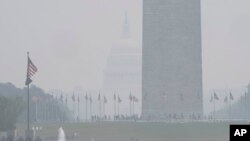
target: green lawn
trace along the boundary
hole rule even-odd
[[[49,140],[56,140],[57,136],[57,131],[60,126],[62,126],[67,136],[72,136],[74,132],[79,132],[79,139],[74,140],[86,141],[90,141],[93,137],[95,141],[136,141],[134,140],[143,141],[214,141],[229,141],[229,123],[225,122],[210,123],[206,122],[178,123],[156,122],[99,122],[97,123],[63,123],[37,124],[38,126],[42,126],[43,130],[40,134],[44,139]],[[20,124],[18,127],[18,131],[22,132],[26,129],[26,125]]]

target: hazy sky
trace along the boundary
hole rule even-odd
[[[30,57],[39,70],[33,79],[35,84],[46,90],[57,88],[55,89],[71,90],[77,87],[82,87],[85,89],[100,89],[102,82],[102,73],[106,62],[106,58],[113,43],[117,42],[121,34],[124,13],[127,11],[131,29],[132,39],[136,41],[141,45],[142,21],[142,0],[62,0],[58,1],[54,0],[44,0],[40,1],[26,0],[18,1],[0,0],[0,82],[11,82],[20,87],[24,87],[27,60],[25,52],[30,51]],[[244,88],[250,81],[250,17],[249,0],[202,0],[202,25],[203,73],[204,91],[216,88]]]
[[[0,64],[1,68],[0,72],[0,82],[5,82],[9,81],[20,87],[24,87],[27,60],[26,55],[26,51],[30,51],[30,57],[39,70],[33,79],[35,84],[47,90],[54,88],[66,90],[71,90],[77,87],[83,87],[83,89],[91,89],[100,88],[102,84],[102,73],[106,62],[106,58],[113,43],[119,39],[122,31],[122,24],[126,10],[129,17],[129,21],[131,25],[131,33],[134,40],[140,42],[141,34],[141,9],[141,1],[129,0],[75,0],[71,1],[67,0],[63,0],[57,1],[53,0],[31,1],[33,0],[15,1],[1,1],[0,4],[0,58],[1,56]]]

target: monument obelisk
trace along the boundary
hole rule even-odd
[[[201,118],[203,113],[202,94],[202,61],[201,38],[201,19],[200,0],[143,0],[143,32],[142,83],[142,118],[155,120],[159,119],[178,118],[191,118],[189,117]]]

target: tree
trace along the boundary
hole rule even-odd
[[[18,116],[23,112],[24,108],[24,102],[21,97],[19,97],[11,98],[0,95],[0,132],[2,131],[6,131],[15,129],[15,127],[17,120]]]

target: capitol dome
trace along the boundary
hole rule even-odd
[[[104,71],[103,80],[103,89],[110,92],[115,91],[121,93],[127,93],[127,94],[131,91],[133,92],[140,93],[141,85],[141,55],[142,57],[141,49],[138,44],[138,43],[133,40],[130,38],[129,29],[129,25],[127,17],[127,15],[125,15],[125,17],[123,25],[123,29],[121,37],[118,41],[114,43],[110,50],[110,52],[106,62],[106,67]]]

